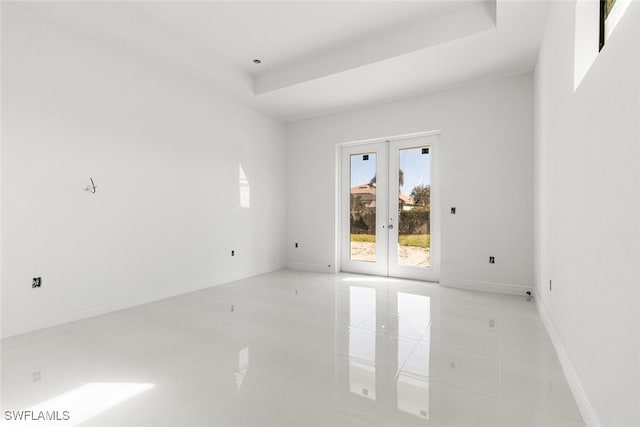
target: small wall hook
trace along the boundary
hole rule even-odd
[[[88,191],[92,193],[93,194],[97,193],[96,192],[97,187],[96,186],[94,183],[93,179],[90,176],[91,183],[92,184],[87,186],[83,189],[86,191]]]

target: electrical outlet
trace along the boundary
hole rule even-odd
[[[32,288],[37,288],[41,287],[42,282],[42,278],[40,277],[36,277],[32,279]]]
[[[296,249],[297,247],[298,249],[299,245],[296,241],[295,246]]]
[[[233,249],[231,252],[231,256],[235,256],[235,252]]]
[[[489,263],[491,264],[495,264],[495,258],[494,256],[490,256],[489,259]]]
[[[454,215],[456,214],[456,207],[451,207],[451,214]]]

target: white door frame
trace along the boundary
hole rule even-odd
[[[382,230],[386,231],[386,224],[384,220],[387,215],[388,203],[387,199],[388,193],[386,188],[388,163],[386,154],[387,144],[383,141],[361,144],[342,147],[340,159],[341,165],[340,193],[341,203],[340,226],[341,270],[356,273],[372,274],[384,276],[388,275],[387,249],[388,245],[388,234]],[[350,191],[346,191],[350,186],[351,180],[350,161],[345,160],[354,154],[366,154],[375,152],[377,161],[376,170],[376,183],[383,185],[377,186],[385,190],[376,192],[376,262],[359,261],[350,259],[350,224],[348,220],[350,213]]]
[[[339,271],[406,278],[434,282],[439,281],[440,269],[441,212],[440,203],[441,187],[439,177],[439,158],[441,131],[432,131],[413,134],[347,143],[338,145],[339,176],[337,189],[339,202],[337,219],[339,232],[338,243],[340,266]],[[392,265],[390,261],[391,252],[397,257],[397,250],[391,251],[389,247],[389,240],[397,241],[397,224],[389,230],[389,213],[396,209],[394,201],[389,199],[389,193],[397,192],[398,181],[397,168],[390,168],[389,164],[397,164],[397,149],[422,146],[427,144],[431,150],[431,209],[430,218],[431,264],[430,268]],[[350,234],[349,212],[350,206],[350,184],[350,162],[345,161],[348,155],[377,152],[377,178],[378,188],[386,190],[377,192],[376,211],[376,263],[350,260],[349,246]],[[395,188],[390,188],[387,182],[393,182]]]
[[[440,187],[438,179],[438,173],[439,134],[406,138],[398,138],[390,141],[388,161],[389,167],[389,194],[399,194],[399,181],[398,177],[399,163],[399,149],[423,147],[427,146],[430,150],[431,159],[430,170],[430,184],[431,188],[430,201],[430,267],[403,266],[398,264],[398,245],[390,242],[398,242],[398,234],[399,230],[397,218],[398,201],[389,199],[389,224],[394,224],[393,228],[388,229],[389,252],[388,271],[389,276],[436,282],[439,281],[440,265]]]

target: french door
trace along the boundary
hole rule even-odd
[[[440,135],[414,137],[394,139],[371,143],[343,146],[341,158],[341,270],[349,272],[435,281],[439,280],[439,223],[437,173],[437,143]]]

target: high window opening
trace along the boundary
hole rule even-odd
[[[606,41],[611,34],[630,4],[632,0],[600,0],[600,12],[599,16],[600,20],[599,31],[599,49],[602,50]]]
[[[626,11],[632,0],[577,0],[575,7],[574,77],[574,92],[578,88],[602,49],[603,49],[612,33]]]

